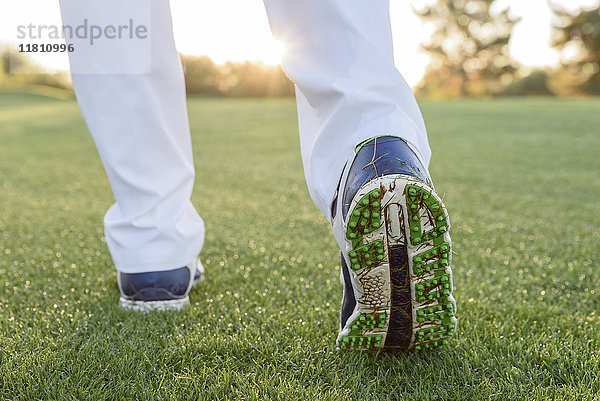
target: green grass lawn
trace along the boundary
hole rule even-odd
[[[509,100],[426,102],[422,103],[434,154],[430,170],[451,214],[455,255],[453,261],[459,324],[456,337],[445,347],[435,351],[397,355],[336,352],[335,347],[341,291],[339,253],[327,222],[308,197],[300,159],[293,100],[226,100],[193,98],[188,101],[198,176],[193,201],[207,223],[207,238],[202,256],[208,278],[191,292],[192,308],[181,312],[143,315],[119,310],[115,272],[103,238],[102,217],[114,198],[75,101],[56,100],[40,96],[0,92],[0,399],[68,399],[395,400],[597,400],[600,396],[600,316],[599,269],[600,233],[600,100],[513,99]]]

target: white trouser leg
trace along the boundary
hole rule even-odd
[[[125,40],[112,40],[110,49],[103,47],[78,48],[70,55],[72,68],[77,65],[91,65],[97,74],[79,74],[73,69],[73,82],[77,98],[85,120],[94,139],[110,181],[116,202],[107,212],[104,220],[107,243],[118,271],[129,273],[164,270],[182,267],[195,259],[202,247],[204,239],[204,223],[190,202],[195,174],[185,99],[185,91],[181,65],[175,48],[168,0],[152,0],[143,2],[143,7],[151,7],[151,59],[150,74],[125,74],[105,73],[114,70],[115,61],[124,66],[144,62],[134,58],[140,55],[130,51]],[[138,17],[149,10],[121,0],[83,1],[61,0],[61,9],[64,25],[78,26],[87,18],[89,25],[95,24],[105,26]]]
[[[264,0],[265,5],[274,37],[284,43],[286,50],[282,63],[287,74],[296,84],[301,150],[306,178],[310,194],[319,209],[330,219],[331,204],[344,164],[355,147],[364,140],[374,136],[387,134],[404,138],[419,151],[427,166],[431,155],[424,123],[413,94],[394,64],[388,0]]]

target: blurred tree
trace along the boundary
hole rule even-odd
[[[581,77],[576,73],[575,69],[567,67],[563,65],[560,65],[553,68],[547,68],[548,76],[548,88],[556,95],[562,97],[571,97],[581,95],[581,91],[579,88],[581,84]]]
[[[420,17],[435,24],[436,28],[429,42],[421,47],[431,55],[431,62],[418,91],[423,94],[443,94],[447,96],[494,95],[502,92],[504,86],[510,82],[517,68],[508,53],[508,46],[513,26],[519,20],[509,17],[508,8],[494,13],[493,8],[494,0],[438,0],[433,4],[415,11]]]
[[[293,96],[294,92],[293,84],[285,75],[280,66],[271,66],[260,63],[250,62],[228,62],[223,65],[217,65],[207,56],[194,57],[182,55],[182,62],[184,69],[187,94],[198,94],[237,97]]]
[[[600,0],[596,9],[582,10],[575,16],[556,5],[551,5],[553,11],[557,18],[557,22],[554,26],[553,46],[565,53],[575,54],[563,62],[564,66],[574,71],[580,78],[578,89],[587,94],[600,94]]]
[[[221,95],[221,91],[219,87],[219,83],[221,79],[221,73],[217,65],[207,56],[198,56],[200,57],[181,55],[181,59],[184,71],[185,77],[186,92],[192,94]]]
[[[223,67],[224,77],[223,81],[224,85],[224,90],[227,96],[244,97],[262,97],[285,96],[292,96],[294,93],[293,83],[287,78],[280,66],[271,66],[260,63],[248,62],[238,63],[228,62]]]
[[[199,94],[211,96],[246,97],[294,96],[294,85],[284,73],[280,66],[274,66],[253,62],[231,62],[221,65],[215,63],[207,56],[191,56],[181,55],[182,64],[185,76],[186,92],[190,94]],[[71,92],[72,87],[69,75],[66,71],[51,73],[35,63],[28,55],[14,52],[11,54],[8,48],[0,46],[0,87],[34,87],[40,89],[54,88]]]
[[[550,96],[554,94],[549,87],[548,81],[549,77],[547,72],[543,70],[535,70],[524,77],[514,81],[505,88],[504,94],[510,96],[524,96],[528,95],[543,96]]]
[[[32,87],[47,88],[49,87],[64,90],[67,92],[72,92],[72,87],[69,74],[63,71],[61,72],[49,73],[36,63],[25,53],[11,52],[7,46],[0,46],[0,87]]]
[[[30,73],[38,71],[39,69],[30,59],[26,54],[13,51],[11,52],[9,46],[3,46],[0,50],[0,60],[2,73],[5,75],[8,75],[12,73],[24,73],[22,72]]]

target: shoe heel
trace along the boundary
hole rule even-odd
[[[442,201],[426,183],[403,176],[386,176],[368,183],[357,193],[345,223],[346,237],[349,247],[347,263],[356,295],[357,307],[338,336],[338,348],[343,349],[368,350],[386,350],[427,349],[446,344],[456,328],[456,304],[452,294],[451,256],[450,223],[446,209]]]

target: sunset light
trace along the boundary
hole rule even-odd
[[[199,2],[188,0],[171,0],[171,5],[175,39],[179,53],[191,55],[207,55],[219,64],[229,61],[258,61],[274,65],[280,62],[284,46],[272,38],[262,0],[229,0],[221,2]],[[556,65],[559,61],[558,51],[550,47],[551,21],[552,16],[546,0],[530,0],[526,2],[515,0],[500,0],[499,7],[510,7],[512,14],[522,19],[515,27],[510,46],[511,56],[526,67]],[[420,44],[427,41],[433,29],[413,13],[412,7],[420,7],[429,1],[402,1],[392,0],[390,3],[396,65],[410,85],[416,85],[422,77],[430,57],[420,50]],[[12,5],[9,13],[1,13],[0,18],[0,43],[15,43],[16,23],[60,24],[59,0],[24,0]],[[50,69],[69,69],[66,54],[31,55],[39,63]],[[593,5],[596,0],[556,0],[555,3],[572,10]]]

